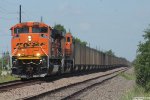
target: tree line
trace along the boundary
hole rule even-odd
[[[10,69],[10,55],[8,51],[2,53],[2,57],[0,59],[0,70],[3,70],[1,69],[5,70]]]
[[[144,32],[143,39],[144,37],[144,41],[139,43],[137,51],[137,54],[136,58],[133,63],[135,67],[136,79],[136,81],[137,85],[142,86],[145,90],[146,92],[150,91],[150,28],[147,28]]]

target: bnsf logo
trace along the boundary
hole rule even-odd
[[[22,47],[26,48],[27,47],[36,47],[45,45],[45,43],[41,43],[35,42],[32,43],[32,42],[28,43],[17,43],[16,46],[21,48]]]

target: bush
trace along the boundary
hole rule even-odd
[[[145,35],[143,35],[144,39],[144,40],[143,44],[141,41],[139,44],[137,52],[137,56],[135,61],[135,65],[136,79],[136,83],[141,86],[144,87],[145,91],[149,91],[150,89],[150,29],[148,29],[145,31]]]

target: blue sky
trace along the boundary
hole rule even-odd
[[[67,30],[71,29],[72,35],[81,39],[88,42],[91,46],[95,48],[99,48],[104,51],[111,49],[114,51],[117,56],[121,56],[126,58],[132,61],[135,57],[138,43],[143,40],[142,35],[144,34],[143,30],[149,27],[150,21],[150,0],[0,0],[0,41],[1,39],[0,46],[0,52],[4,51],[8,49],[10,52],[10,45],[11,41],[10,30],[9,32],[10,27],[18,22],[19,3],[22,5],[22,21],[40,21],[40,17],[43,16],[43,20],[47,25],[53,26],[56,24],[60,24],[64,25]]]

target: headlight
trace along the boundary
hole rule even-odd
[[[31,36],[28,36],[28,41],[31,41]]]
[[[35,55],[39,57],[40,55],[40,53],[38,53]]]
[[[21,54],[19,53],[16,55],[21,56]]]

